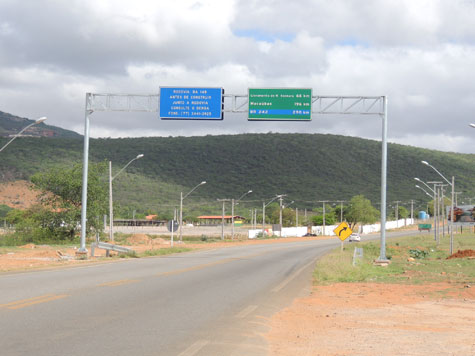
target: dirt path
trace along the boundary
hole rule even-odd
[[[326,286],[315,287],[311,296],[295,300],[291,306],[274,315],[270,323],[271,329],[267,336],[270,346],[270,355],[286,356],[295,355],[303,356],[308,355],[363,355],[367,356],[402,355],[475,355],[475,286],[455,284],[405,285],[365,283],[343,283]]]

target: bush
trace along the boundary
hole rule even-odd
[[[430,252],[418,249],[410,249],[409,252],[410,256],[417,259],[422,259],[428,256]]]

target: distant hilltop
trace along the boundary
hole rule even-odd
[[[54,126],[42,123],[37,125],[34,125],[22,134],[22,136],[39,137],[78,138],[83,136],[73,131],[67,130]],[[18,117],[11,114],[0,111],[0,137],[9,137],[14,135],[21,131],[24,128],[35,121],[25,118]]]

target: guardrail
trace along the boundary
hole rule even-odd
[[[92,243],[91,246],[91,256],[94,257],[95,248],[105,249],[106,251],[106,256],[109,257],[110,253],[110,251],[113,251],[121,253],[130,253],[134,252],[133,250],[122,246],[106,243],[102,242],[98,242],[96,243]]]

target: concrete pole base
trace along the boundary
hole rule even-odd
[[[383,260],[377,259],[379,260],[374,260],[373,265],[381,266],[384,267],[388,266],[391,262],[390,260]]]
[[[88,251],[87,250],[81,251],[82,250],[77,250],[75,253],[77,259],[87,259],[88,255]]]

